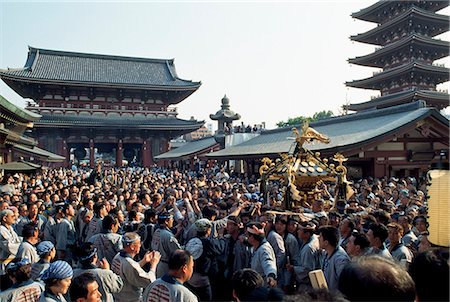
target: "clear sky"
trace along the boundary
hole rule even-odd
[[[301,1],[175,1],[153,2],[148,1],[118,2],[5,1],[0,0],[0,68],[23,67],[27,57],[28,45],[39,48],[92,53],[168,59],[174,58],[179,78],[203,82],[199,90],[177,106],[180,118],[188,119],[192,116],[210,123],[209,114],[219,110],[221,98],[226,94],[234,111],[240,113],[245,124],[266,122],[267,128],[273,128],[277,122],[301,115],[310,116],[319,111],[331,110],[338,115],[342,104],[366,101],[380,92],[345,87],[344,82],[369,77],[378,69],[347,64],[347,59],[373,52],[376,46],[349,41],[349,36],[364,32],[374,27],[372,23],[351,19],[350,14],[370,5],[377,1]],[[12,102],[25,107],[25,101],[1,81],[0,94]],[[437,38],[450,40],[447,33]],[[437,88],[448,89],[449,82]],[[448,58],[436,63],[450,63]],[[448,7],[439,13],[448,14]]]

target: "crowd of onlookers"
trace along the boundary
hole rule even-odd
[[[248,301],[449,301],[449,268],[448,247],[435,246],[428,239],[428,223],[426,183],[412,177],[353,180],[352,186],[355,193],[346,201],[335,202],[336,184],[330,182],[319,186],[321,193],[303,207],[296,207],[295,213],[283,214],[283,189],[278,183],[270,183],[267,194],[260,193],[257,176],[230,174],[218,166],[206,168],[199,171],[182,171],[159,168],[104,168],[100,164],[94,169],[79,168],[43,170],[33,175],[17,173],[3,175],[0,186],[0,302],[7,301]]]

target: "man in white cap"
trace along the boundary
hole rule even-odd
[[[4,275],[5,269],[6,264],[14,258],[17,252],[22,240],[21,239],[14,230],[12,226],[16,221],[16,218],[13,211],[8,209],[0,212],[0,271],[0,275]]]
[[[173,215],[167,212],[164,212],[158,215],[158,222],[159,228],[154,232],[151,245],[152,250],[157,251],[161,254],[161,260],[158,265],[156,272],[156,276],[159,278],[168,272],[168,262],[170,254],[176,250],[181,248],[180,244],[170,229],[173,227]]]
[[[115,302],[137,302],[141,301],[142,289],[147,287],[152,282],[156,280],[156,276],[155,271],[161,256],[159,252],[156,251],[148,252],[144,255],[141,261],[137,262],[132,259],[139,253],[141,246],[141,238],[135,233],[130,232],[123,235],[123,250],[114,257],[111,267],[112,271],[121,277],[123,282],[123,289],[118,293],[113,294]],[[150,264],[150,271],[148,272],[144,271],[142,267],[149,262]]]
[[[213,276],[218,273],[217,257],[225,252],[225,241],[215,238],[210,238],[212,223],[207,219],[203,218],[196,221],[195,224],[197,235],[186,244],[186,248],[192,255],[195,261],[194,269],[194,273],[192,277],[188,282],[193,289],[201,301],[212,301],[212,290],[210,276]]]

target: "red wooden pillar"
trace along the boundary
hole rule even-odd
[[[94,153],[95,152],[94,145],[94,139],[90,139],[89,144],[89,152],[90,150],[89,159],[90,167],[93,168],[94,168],[95,164],[95,160]]]
[[[150,166],[154,165],[153,154],[153,139],[151,138],[147,138],[146,140],[145,138],[141,147],[142,161],[142,165],[145,167],[152,167]]]
[[[148,167],[150,166],[149,155],[151,147],[151,146],[152,145],[148,144],[147,139],[144,139],[141,147],[142,163],[143,167]]]
[[[64,165],[64,167],[69,167],[70,155],[70,151],[68,147],[66,139],[64,138],[62,142],[62,155],[65,158],[63,163]]]
[[[118,167],[122,167],[123,163],[123,144],[122,139],[119,139],[117,144],[116,153],[116,166]]]

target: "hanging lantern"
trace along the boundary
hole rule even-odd
[[[428,179],[430,184],[428,188],[428,193],[429,197],[428,204],[429,226],[429,232],[430,234],[428,238],[430,242],[436,245],[447,247],[450,245],[450,232],[449,207],[448,209],[449,201],[450,175],[449,170],[431,170],[428,174]]]

